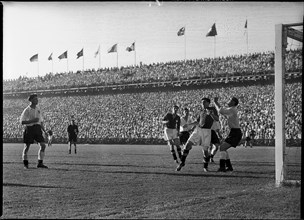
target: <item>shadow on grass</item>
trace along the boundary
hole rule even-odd
[[[3,187],[29,187],[38,188],[36,187],[41,188],[58,188],[71,189],[75,189],[72,187],[64,187],[54,186],[50,186],[34,185],[21,184],[11,183],[3,183]]]
[[[127,171],[120,170],[116,171],[94,170],[84,170],[72,168],[71,169],[67,168],[55,167],[49,166],[52,164],[61,166],[65,166],[98,167],[111,167],[130,168],[153,169],[160,169],[158,168],[167,169],[172,169],[172,166],[144,166],[125,164],[107,164],[95,163],[90,164],[86,163],[87,164],[81,163],[48,163],[49,168],[47,169],[50,171],[54,170],[61,171],[84,172],[113,173],[146,174],[157,174],[177,176],[181,176],[204,177],[226,177],[231,178],[229,177],[248,178],[272,178],[272,174],[274,174],[273,170],[267,170],[262,171],[256,170],[257,171],[247,170],[235,170],[232,172],[228,172],[222,173],[214,171],[210,171],[207,173],[198,174],[179,172],[172,173],[170,172],[136,171]],[[4,164],[19,164],[19,162],[4,162]],[[187,164],[202,164],[200,163],[192,163]],[[35,167],[30,169],[36,169]],[[255,176],[259,174],[261,176]],[[266,177],[265,175],[270,175]],[[241,164],[237,164],[237,166]]]
[[[185,173],[181,171],[182,172],[165,172],[145,171],[125,171],[119,170],[115,171],[101,170],[87,170],[75,169],[71,169],[68,171],[77,172],[83,172],[98,173],[119,174],[135,174],[156,175],[165,175],[170,176],[201,177],[207,178],[210,177],[212,178],[215,177],[238,178],[262,179],[273,178],[267,173],[252,173],[253,175],[238,175],[236,174],[240,174],[243,172],[229,172],[222,173],[214,171],[215,172],[211,171],[207,173],[196,173]],[[66,169],[56,168],[51,168],[51,170],[66,171]],[[265,174],[268,176],[256,176],[256,174]],[[250,174],[248,172],[244,172],[243,173],[248,174]],[[103,166],[105,165],[101,165],[99,166]]]

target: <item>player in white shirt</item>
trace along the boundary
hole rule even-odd
[[[43,161],[45,153],[45,149],[46,147],[44,138],[42,133],[43,131],[46,135],[46,131],[44,128],[43,123],[43,119],[42,114],[40,110],[37,106],[38,102],[38,98],[36,94],[31,94],[28,100],[32,103],[26,107],[22,113],[20,119],[20,123],[25,126],[24,137],[23,135],[24,147],[22,155],[22,156],[24,167],[24,168],[28,169],[28,159],[27,154],[31,144],[33,144],[35,140],[40,146],[40,148],[38,152],[38,163],[37,168],[49,168],[43,164]]]
[[[190,135],[190,134],[193,130],[195,126],[194,125],[190,126],[188,125],[190,124],[194,122],[196,122],[195,121],[191,115],[189,114],[189,110],[188,108],[184,108],[183,111],[183,116],[181,116],[180,129],[180,142],[182,145],[186,144],[187,141]]]
[[[240,126],[237,107],[239,103],[238,99],[236,97],[232,97],[228,103],[228,107],[221,107],[219,103],[218,104],[218,99],[216,96],[214,99],[214,103],[218,112],[227,118],[228,124],[230,131],[228,135],[225,139],[221,144],[219,150],[220,148],[220,166],[218,170],[220,172],[233,171],[233,168],[227,151],[229,148],[238,146],[242,138],[242,132],[240,128]]]

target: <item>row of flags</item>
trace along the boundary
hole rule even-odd
[[[206,37],[212,37],[217,35],[216,24],[215,22],[208,31],[206,35]],[[131,51],[135,51],[135,42],[133,42],[130,46],[126,48],[126,51],[131,52]],[[185,33],[185,27],[183,27],[179,29],[177,33],[177,36],[183,36]],[[118,52],[117,51],[117,44],[114,44],[108,51],[108,53]],[[68,57],[67,51],[66,51],[58,57],[60,59],[58,60],[65,59]],[[34,54],[30,59],[31,63],[32,62],[38,61],[38,54]],[[83,56],[83,54],[84,56],[83,49],[77,53],[77,59]],[[96,57],[100,52],[100,46],[99,46],[97,51],[94,54],[95,59]],[[53,59],[52,57],[53,53],[52,52],[48,58],[48,60],[52,60]],[[245,24],[244,28],[247,29],[247,18]]]
[[[58,57],[59,60],[63,59],[67,59],[68,57],[68,51],[65,51],[59,56]],[[130,46],[126,48],[126,51],[131,52],[131,51],[135,51],[135,42],[133,42]],[[108,50],[108,54],[109,53],[117,52],[117,45],[119,44],[115,44]],[[38,54],[34,54],[30,59],[30,62],[33,62],[38,61]],[[83,56],[84,55],[83,48],[75,55],[77,56],[76,59],[77,59]],[[100,52],[100,45],[95,53],[94,54],[95,59],[96,57]],[[48,60],[53,60],[53,53],[51,53],[48,58]]]
[[[210,29],[208,31],[206,35],[206,37],[210,37],[215,36],[217,35],[216,24],[214,23]],[[177,36],[183,36],[185,33],[185,27],[183,27],[179,29],[177,33]],[[247,20],[246,20],[244,28],[247,29]]]

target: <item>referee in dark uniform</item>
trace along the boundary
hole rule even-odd
[[[76,155],[77,151],[76,146],[77,141],[77,137],[79,132],[78,127],[75,123],[75,121],[72,117],[71,124],[70,123],[67,129],[68,134],[69,148],[69,154],[71,154],[71,147],[73,143],[75,148],[75,150],[74,151]]]
[[[20,118],[21,125],[25,125],[24,136],[23,134],[24,147],[23,151],[22,156],[24,166],[27,170],[29,164],[27,154],[31,144],[33,144],[35,140],[40,146],[40,148],[38,152],[38,161],[37,168],[49,168],[43,164],[43,161],[45,153],[45,149],[46,147],[44,138],[42,133],[43,131],[46,135],[46,131],[44,128],[43,123],[43,119],[42,114],[40,110],[37,106],[38,102],[38,99],[37,94],[31,94],[28,99],[31,103],[31,104],[26,107],[23,111]]]

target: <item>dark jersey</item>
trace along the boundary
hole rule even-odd
[[[52,130],[48,130],[48,132],[47,132],[50,136],[54,134],[53,133]]]
[[[254,130],[251,130],[250,134],[248,135],[253,139],[255,137],[256,133]]]
[[[202,111],[201,111],[199,115],[197,120],[199,123],[198,127],[204,128],[211,129],[212,125],[214,121],[214,119],[210,116],[212,115],[207,114]],[[215,107],[208,107],[209,112],[210,111],[213,111],[215,115],[219,116],[218,115],[218,113]]]
[[[167,113],[165,117],[162,119],[165,121],[169,120],[167,121],[169,121],[166,125],[167,128],[174,129],[179,129],[180,127],[180,116],[178,115],[173,116],[173,114],[171,113]]]
[[[74,124],[75,125],[70,124],[68,127],[67,131],[68,131],[69,136],[77,136],[78,132],[78,126]]]

